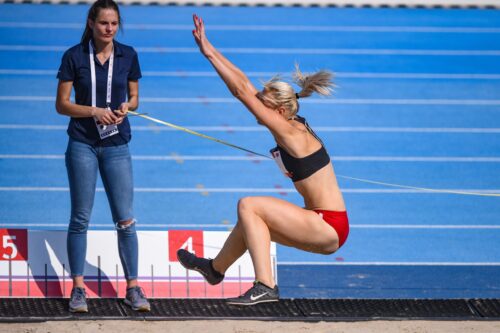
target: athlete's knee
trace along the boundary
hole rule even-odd
[[[254,198],[250,197],[243,197],[245,198],[241,198],[238,202],[238,214],[244,214],[253,211],[254,203]]]
[[[320,254],[325,255],[330,255],[336,252],[336,249],[323,249],[320,253]]]
[[[238,212],[237,210],[238,218],[238,222],[242,227],[251,225],[255,219],[252,217],[254,217],[256,213],[255,208],[256,208],[255,203],[255,201],[253,197],[244,197],[239,200],[238,205]]]
[[[339,242],[337,241],[333,241],[335,242],[331,242],[325,246],[320,249],[320,254],[326,255],[330,255],[334,253],[338,250],[339,246]]]

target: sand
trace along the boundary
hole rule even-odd
[[[223,333],[264,333],[284,332],[288,333],[301,332],[328,333],[332,332],[339,333],[380,333],[394,333],[398,332],[411,333],[459,333],[466,332],[489,333],[500,333],[500,321],[417,321],[413,320],[393,321],[324,322],[311,323],[307,322],[276,322],[240,320],[160,321],[151,322],[126,320],[102,320],[100,321],[54,321],[39,323],[24,323],[0,324],[0,332],[45,333],[70,332],[74,333],[115,332],[123,333],[136,332],[147,333],[151,332],[174,333],[185,333],[189,332],[204,333],[214,332]]]

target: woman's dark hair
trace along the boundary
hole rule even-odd
[[[122,29],[122,22],[120,14],[119,8],[116,2],[112,0],[98,0],[89,8],[87,19],[85,23],[86,24],[84,32],[81,39],[81,44],[87,44],[92,37],[93,33],[88,24],[88,20],[91,20],[95,22],[99,14],[100,10],[105,9],[111,9],[117,12],[118,18],[119,28]]]

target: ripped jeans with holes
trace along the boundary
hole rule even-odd
[[[110,147],[94,146],[70,139],[68,145],[65,157],[70,189],[71,205],[71,215],[68,229],[67,242],[68,259],[72,277],[84,275],[84,269],[86,265],[87,233],[96,191],[97,174],[100,174],[109,204],[118,238],[118,250],[126,280],[136,279],[138,274],[138,242],[134,217],[132,209],[133,197],[133,186],[131,156],[127,145],[114,146]]]

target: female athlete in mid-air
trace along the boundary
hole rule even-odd
[[[275,77],[265,84],[262,91],[258,91],[241,70],[224,57],[207,39],[202,19],[193,15],[195,27],[193,35],[201,53],[207,58],[234,96],[243,103],[256,118],[258,122],[268,128],[275,140],[277,145],[271,152],[273,158],[284,173],[292,180],[297,191],[304,199],[304,208],[274,197],[247,197],[240,199],[237,207],[238,221],[219,253],[213,260],[198,257],[182,248],[177,253],[178,259],[184,267],[200,272],[211,285],[218,284],[223,280],[225,271],[248,249],[254,266],[255,280],[253,287],[241,296],[227,300],[227,304],[246,305],[277,301],[279,297],[278,287],[273,279],[270,255],[270,245],[271,241],[314,253],[331,254],[338,250],[345,242],[349,231],[348,219],[343,198],[337,182],[329,156],[322,142],[308,125],[305,119],[297,114],[299,107],[299,99],[308,97],[314,92],[324,95],[329,95],[332,87],[331,74],[323,70],[311,75],[303,75],[297,67],[294,75],[295,81],[302,89],[297,94],[290,84],[281,81]]]

